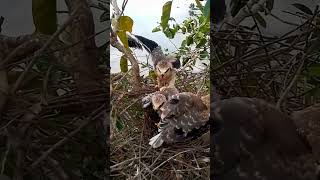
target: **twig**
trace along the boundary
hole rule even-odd
[[[33,66],[35,63],[38,57],[51,45],[56,38],[58,38],[59,34],[61,34],[67,26],[71,24],[72,22],[76,17],[74,15],[77,11],[79,7],[78,5],[78,7],[72,14],[68,19],[68,20],[64,22],[62,26],[58,29],[38,51],[34,54],[33,58],[28,65],[25,70],[19,77],[13,87],[11,91],[11,93],[15,93],[21,83],[24,79],[27,74]]]
[[[52,153],[54,150],[63,145],[75,135],[79,132],[85,127],[93,121],[95,120],[103,114],[105,109],[105,104],[103,104],[90,115],[79,127],[71,132],[64,138],[55,144],[49,149],[42,154],[37,160],[33,162],[28,170],[29,171],[30,171],[35,168]]]
[[[187,149],[189,150],[182,151],[172,156],[163,162],[153,169],[152,168],[152,172],[153,172],[157,169],[159,168],[166,163],[177,156],[184,153],[195,150],[193,149]]]
[[[1,170],[1,174],[3,174],[4,173],[6,161],[11,148],[11,146],[9,142],[7,142],[7,148],[4,155],[2,162]]]

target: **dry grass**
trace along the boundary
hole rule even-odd
[[[138,92],[127,92],[130,87],[127,77],[121,78],[115,76],[116,81],[113,81],[112,104],[112,112],[111,145],[110,155],[111,165],[111,175],[112,179],[208,179],[209,175],[209,145],[205,146],[197,146],[197,141],[193,141],[186,144],[179,144],[172,146],[163,146],[157,149],[153,149],[147,142],[153,136],[149,136],[144,131],[146,125],[144,119],[141,99],[147,94],[154,91],[153,87],[154,81],[149,77],[144,79],[144,83],[150,85]],[[186,91],[196,93],[200,95],[208,94],[209,90],[207,86],[209,82],[208,73],[191,74],[186,70],[178,73],[178,77],[176,86],[181,92]],[[120,125],[124,127],[120,130],[118,130]]]

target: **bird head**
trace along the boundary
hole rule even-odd
[[[173,68],[171,63],[167,61],[160,61],[156,66],[156,70],[158,75],[162,77],[163,77],[171,72]]]

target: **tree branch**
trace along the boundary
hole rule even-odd
[[[130,62],[132,66],[132,77],[133,75],[132,83],[131,81],[134,90],[138,90],[141,89],[141,83],[140,70],[139,66],[138,61],[129,50],[122,45],[117,39],[118,23],[115,23],[112,28],[110,40],[110,44],[124,54]],[[121,11],[118,6],[116,0],[112,0],[112,3],[114,11],[113,13],[115,17],[115,21],[118,22],[118,20],[121,14]]]

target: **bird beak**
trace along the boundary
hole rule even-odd
[[[143,107],[144,109],[150,106],[151,102],[147,102],[143,104]]]

